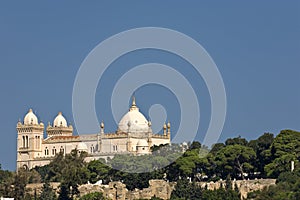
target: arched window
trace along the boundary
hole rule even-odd
[[[49,150],[47,146],[45,149],[45,155],[49,155]]]
[[[56,150],[54,146],[52,150],[52,155],[55,155],[56,154]]]
[[[22,140],[23,146],[21,147],[25,148],[25,136],[22,136]]]
[[[29,143],[28,136],[26,136],[26,148],[29,148]]]
[[[64,154],[64,150],[63,146],[61,146],[60,151],[60,152]]]
[[[93,145],[91,145],[90,150],[91,153],[94,153],[95,149]]]
[[[37,143],[37,148],[40,148],[40,144],[41,140],[40,142],[40,136],[37,136],[37,140],[38,138]]]

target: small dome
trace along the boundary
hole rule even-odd
[[[64,117],[60,111],[57,116],[54,120],[53,125],[55,127],[68,127],[66,119]]]
[[[147,141],[143,139],[139,140],[136,146],[141,147],[148,147],[149,146]]]
[[[38,119],[34,113],[33,112],[31,108],[24,118],[24,124],[27,125],[37,125],[38,123]]]
[[[77,146],[77,150],[80,151],[88,151],[88,148],[86,144],[82,142],[80,142]]]

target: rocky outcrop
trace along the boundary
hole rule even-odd
[[[232,183],[232,187],[234,190],[236,186],[237,187],[241,195],[242,200],[243,199],[246,199],[249,192],[258,191],[256,190],[261,190],[266,187],[268,187],[271,185],[275,185],[276,181],[276,179],[256,179],[254,180],[233,180]],[[218,181],[216,182],[201,182],[199,183],[200,187],[210,189],[208,190],[212,190],[219,189],[221,186],[225,188],[226,184],[226,182],[224,181]]]
[[[177,183],[171,182],[167,182],[163,180],[149,180],[149,187],[141,190],[137,189],[130,191],[126,190],[126,185],[120,182],[111,182],[107,185],[102,185],[86,184],[79,187],[80,194],[83,195],[94,192],[102,192],[104,196],[109,199],[116,200],[122,200],[145,199],[150,199],[155,196],[165,200],[170,198],[171,193]],[[240,192],[242,199],[246,199],[248,193],[257,190],[261,190],[265,187],[276,184],[276,179],[257,179],[255,180],[232,180],[232,188],[237,187]],[[219,181],[215,182],[199,182],[199,187],[206,188],[210,190],[214,190],[226,186],[225,181]],[[28,184],[26,188],[31,191],[37,190],[35,191],[40,194],[43,184]],[[51,185],[57,192],[59,183],[51,183]]]

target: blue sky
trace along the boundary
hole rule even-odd
[[[107,1],[28,1],[19,2],[11,1],[0,1],[0,67],[1,111],[0,120],[1,124],[0,161],[3,168],[14,170],[16,163],[16,124],[19,118],[23,119],[30,106],[45,124],[52,121],[59,111],[63,112],[69,122],[73,123],[72,110],[72,90],[77,71],[84,59],[95,46],[110,36],[129,29],[149,26],[170,28],[181,32],[193,38],[203,46],[214,60],[223,78],[227,95],[227,117],[220,141],[240,135],[253,140],[266,131],[276,134],[286,128],[300,130],[300,91],[299,87],[300,63],[300,3],[296,1],[218,1],[188,1],[130,1],[125,2]],[[133,66],[150,62],[164,63],[172,66],[186,76],[194,87],[201,104],[201,121],[197,139],[201,140],[201,134],[207,130],[210,114],[210,100],[204,81],[190,69],[186,63],[175,55],[153,50],[146,50],[131,53],[118,59],[112,64],[99,84],[96,96],[96,105],[98,118],[105,121],[106,131],[113,132],[116,128],[110,109],[111,90],[119,77]],[[138,104],[147,117],[147,111],[152,104],[159,103],[165,106],[174,131],[178,128],[179,112],[176,97],[167,88],[147,85],[136,90]],[[87,132],[94,132],[98,130],[87,130]]]

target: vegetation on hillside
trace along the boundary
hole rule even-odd
[[[274,134],[266,133],[255,140],[248,141],[244,138],[239,137],[226,139],[225,143],[218,143],[214,145],[210,151],[198,142],[194,142],[185,147],[177,144],[156,146],[152,147],[153,154],[149,155],[138,156],[126,155],[117,155],[113,159],[103,160],[96,160],[86,163],[84,160],[88,153],[80,153],[76,150],[65,156],[61,153],[57,154],[50,164],[27,171],[23,169],[19,169],[18,173],[2,170],[0,169],[0,196],[14,197],[16,199],[62,199],[66,200],[76,198],[80,196],[78,186],[85,183],[94,183],[100,180],[105,184],[111,181],[122,181],[130,191],[136,188],[142,189],[148,187],[149,180],[154,179],[162,179],[178,182],[175,189],[172,193],[172,199],[239,199],[238,191],[227,188],[211,191],[205,189],[201,189],[197,184],[198,181],[215,181],[221,179],[226,180],[229,176],[232,179],[273,178],[277,178],[277,185],[267,188],[262,191],[254,192],[248,196],[252,199],[300,199],[300,172],[299,168],[300,154],[300,133],[292,130],[283,130],[274,138]],[[41,194],[30,195],[26,188],[27,183],[44,183]],[[104,199],[102,194],[95,193],[83,196],[80,199]],[[51,182],[60,182],[60,190],[58,196],[53,190],[49,183]],[[291,161],[295,161],[295,171],[290,173]]]

